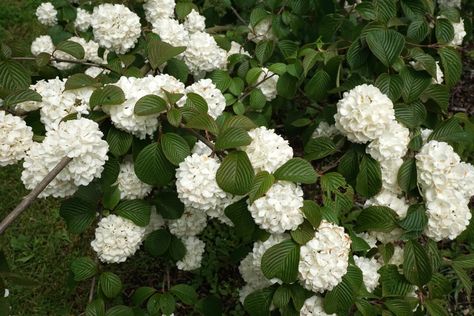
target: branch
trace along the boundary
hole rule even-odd
[[[253,85],[246,88],[247,91],[236,99],[236,101],[231,104],[233,104],[244,99],[251,94],[252,90],[257,87],[264,82],[269,79],[276,75],[275,73],[270,74],[272,75],[266,76],[260,81]]]
[[[4,218],[0,224],[0,235],[4,232],[9,225],[25,210],[27,209],[38,196],[48,185],[73,159],[68,157],[63,157],[59,163],[54,167],[34,189],[27,195],[23,199],[17,207]]]
[[[236,16],[244,25],[248,25],[248,24],[240,15],[236,9],[232,6],[230,6],[230,8],[232,11]]]

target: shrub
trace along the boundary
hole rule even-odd
[[[443,253],[443,241],[454,240],[468,229],[471,218],[469,200],[474,194],[474,167],[468,162],[473,152],[474,124],[468,115],[448,111],[450,91],[461,77],[462,65],[459,48],[466,34],[458,3],[423,0],[325,1],[207,1],[197,4],[164,0],[127,1],[123,4],[57,0],[40,4],[36,12],[39,22],[49,27],[48,32],[32,41],[31,56],[23,56],[4,43],[0,53],[1,141],[0,166],[23,162],[22,182],[32,192],[0,225],[1,232],[37,197],[63,197],[60,213],[71,233],[81,234],[96,230],[91,246],[97,257],[77,257],[70,266],[76,282],[92,280],[91,302],[84,308],[87,315],[121,315],[220,314],[219,299],[196,290],[195,282],[170,284],[169,269],[187,271],[190,280],[206,256],[220,253],[199,238],[211,218],[220,222],[237,235],[239,270],[245,284],[240,290],[240,300],[249,315],[351,315],[404,315],[419,314],[446,315],[447,297],[456,281],[461,284],[469,298],[473,287],[466,270],[474,267],[474,255],[458,251]],[[141,247],[167,269],[168,279],[161,284],[137,284],[130,299],[124,297],[121,277],[108,270],[108,264],[124,262]],[[14,277],[5,269],[0,285],[14,283]],[[8,312],[7,297],[0,302]]]

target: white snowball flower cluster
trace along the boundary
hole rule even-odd
[[[275,40],[276,38],[272,30],[272,19],[270,18],[265,18],[258,22],[254,27],[250,26],[249,27],[248,40],[258,43],[261,41],[266,40]]]
[[[303,223],[304,219],[301,209],[303,205],[303,191],[298,185],[291,182],[284,181],[280,181],[272,185],[272,186],[263,197],[261,197],[250,204],[248,208],[257,225],[271,233],[282,233],[287,230],[293,230]]]
[[[264,253],[270,248],[288,238],[289,236],[285,234],[274,234],[264,241],[258,241],[254,243],[253,249],[241,262],[239,266],[239,272],[246,283],[240,291],[240,301],[243,302],[248,294],[254,291],[271,285],[273,280],[268,280],[263,274],[261,270],[261,261]]]
[[[87,68],[84,73],[89,76],[93,78],[95,78],[102,74],[106,74],[110,73],[110,70],[101,68],[99,67],[92,66],[88,68]]]
[[[153,205],[151,211],[150,216],[150,220],[149,224],[145,227],[145,235],[147,235],[152,232],[161,228],[165,225],[165,221],[161,215],[157,213],[155,205],[154,207]]]
[[[259,76],[256,82],[257,83],[259,83],[257,87],[259,88],[265,97],[267,101],[271,101],[277,97],[277,84],[279,77],[279,76],[270,71],[266,68],[262,66],[262,71]]]
[[[319,124],[312,134],[312,138],[323,137],[327,137],[331,138],[336,135],[340,134],[338,129],[337,129],[335,125],[330,125],[326,122],[323,121],[319,123]]]
[[[376,247],[377,239],[373,236],[366,232],[361,232],[363,233],[358,233],[357,236],[361,238],[368,244],[370,248],[374,248]]]
[[[403,157],[406,153],[408,148],[408,144],[410,140],[409,134],[409,130],[396,121],[392,121],[387,127],[387,130],[383,132],[381,136],[370,143],[367,148],[367,153],[371,155],[373,158],[382,163],[384,161],[395,159]]]
[[[440,7],[443,8],[461,8],[461,0],[438,0],[437,2]]]
[[[157,19],[169,18],[173,17],[174,13],[175,5],[176,5],[174,0],[146,0],[143,6],[145,13],[146,18],[150,23],[154,23]]]
[[[368,292],[372,292],[378,286],[379,282],[380,275],[378,271],[382,265],[374,258],[368,258],[356,256],[353,256],[355,264],[361,269],[363,277],[363,281],[366,288]]]
[[[153,27],[152,31],[160,36],[161,40],[173,46],[187,46],[189,39],[189,34],[185,27],[176,20],[171,18],[161,18],[152,22]],[[179,56],[182,57],[183,53]]]
[[[195,93],[203,97],[207,103],[208,107],[208,114],[215,119],[222,114],[225,109],[226,105],[226,101],[224,96],[220,90],[214,84],[211,79],[202,79],[185,88],[187,89],[184,91],[187,93]],[[187,98],[183,96],[178,102],[177,106],[184,106]]]
[[[205,155],[192,154],[180,163],[176,171],[176,185],[179,199],[188,207],[192,207],[204,211],[213,210],[226,207],[232,199],[231,195],[223,191],[218,185],[215,178],[217,170],[220,165],[216,158]]]
[[[4,166],[14,164],[25,157],[27,152],[33,144],[33,135],[32,128],[26,125],[25,121],[20,117],[9,114],[4,111],[0,111],[0,166]]]
[[[181,260],[177,261],[176,265],[179,270],[187,271],[191,271],[197,269],[201,266],[202,257],[205,250],[205,243],[196,237],[194,236],[190,236],[182,239],[186,249],[186,254]]]
[[[191,207],[187,207],[182,215],[179,219],[171,220],[168,221],[168,225],[170,232],[174,235],[178,237],[195,236],[199,234],[203,231],[207,224],[207,217],[206,213],[200,210]]]
[[[95,40],[103,47],[119,54],[124,54],[134,47],[141,33],[140,17],[122,4],[113,4],[105,3],[94,8],[91,18],[91,24]]]
[[[184,84],[179,81],[175,78],[166,74],[155,76],[148,76],[143,78],[127,77],[123,76],[114,84],[122,89],[125,95],[125,102],[119,105],[107,106],[102,108],[106,113],[110,114],[112,122],[117,128],[128,132],[143,140],[148,135],[152,135],[158,127],[158,114],[143,116],[136,116],[134,113],[134,108],[137,101],[142,97],[149,94],[153,94],[165,98],[165,90],[172,93],[184,93]]]
[[[126,261],[126,259],[134,254],[139,248],[145,236],[145,228],[138,226],[129,220],[113,214],[101,219],[95,231],[95,238],[91,243],[92,248],[96,252],[98,257],[102,262],[109,263],[118,263]]]
[[[248,145],[242,147],[242,150],[246,152],[252,165],[256,172],[265,171],[272,173],[293,157],[293,149],[289,146],[288,141],[284,139],[279,135],[275,133],[273,129],[268,129],[265,127],[259,127],[249,131],[249,135],[252,139],[252,142]]]
[[[84,32],[88,29],[91,25],[92,14],[85,10],[81,8],[78,8],[76,14],[76,18],[74,22],[74,26],[75,26],[77,30]]]
[[[150,193],[152,189],[152,186],[145,183],[140,180],[136,175],[134,171],[134,167],[133,162],[127,160],[120,164],[120,171],[117,180],[118,186],[120,193],[120,198],[125,200],[138,199],[142,199]]]
[[[58,20],[57,19],[57,11],[54,7],[52,3],[48,2],[44,2],[39,5],[36,10],[36,14],[38,21],[42,24],[46,26],[52,26],[56,24],[57,24]]]
[[[431,140],[422,147],[420,151],[416,156],[416,162],[418,174],[418,181],[421,186],[426,203],[428,219],[428,225],[425,232],[427,236],[438,241],[445,238],[453,239],[457,237],[461,232],[465,230],[471,218],[471,213],[468,207],[470,197],[474,195],[474,166],[461,162],[459,155],[455,153],[452,147],[448,143]]]
[[[52,54],[55,48],[52,39],[49,35],[42,35],[33,40],[33,41],[31,45],[31,52],[34,56],[38,56],[39,54],[44,52],[45,53]]]
[[[435,84],[442,84],[444,80],[444,75],[442,70],[439,65],[439,61],[436,61],[436,78],[433,78],[432,81]]]
[[[184,22],[184,26],[189,33],[199,32],[203,32],[205,29],[205,17],[199,14],[199,12],[198,12],[193,9],[191,11],[186,17]]]
[[[344,232],[344,228],[323,220],[320,225],[313,238],[300,248],[299,278],[303,286],[309,290],[320,293],[332,289],[340,282],[347,271],[351,240],[349,236]]]
[[[321,297],[315,295],[305,300],[303,305],[300,311],[300,316],[336,316],[336,314],[327,314],[324,310],[323,305],[323,301]]]
[[[82,119],[63,121],[57,128],[47,131],[45,139],[42,143],[34,143],[28,152],[23,164],[23,171],[21,177],[22,181],[27,189],[33,189],[59,162],[65,156],[73,159],[46,188],[40,193],[39,197],[45,197],[49,196],[60,197],[66,197],[71,195],[76,191],[79,186],[89,184],[95,177],[99,177],[103,170],[103,165],[107,159],[108,145],[106,141],[102,139],[103,135],[96,122],[83,118]]]
[[[335,125],[350,141],[357,143],[365,143],[376,139],[382,136],[383,132],[388,129],[389,125],[395,118],[394,110],[392,101],[376,87],[371,85],[364,84],[356,87],[348,92],[345,92],[343,98],[337,104],[337,112],[334,117],[336,122]]]
[[[202,141],[198,140],[193,147],[191,152],[194,154],[210,156],[212,153],[212,149],[204,143]]]
[[[394,245],[394,252],[392,256],[389,260],[388,264],[392,264],[398,266],[402,265],[404,260],[404,248],[396,245],[395,247]]]
[[[450,44],[454,46],[461,46],[463,42],[464,37],[466,36],[467,32],[465,31],[464,22],[462,18],[460,18],[460,22],[454,23],[452,23],[454,30],[454,37]]]
[[[218,69],[225,69],[227,64],[227,51],[226,51],[218,46],[214,38],[209,34],[205,32],[196,32],[191,34],[190,35],[186,50],[184,53],[184,61],[192,74],[196,77],[202,77],[205,72],[209,72]]]
[[[242,45],[234,41],[232,41],[231,44],[231,46],[227,54],[228,57],[235,54],[240,54],[245,55],[250,57],[250,55],[242,46]]]

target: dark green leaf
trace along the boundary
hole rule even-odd
[[[396,74],[391,74],[383,73],[376,79],[375,85],[379,88],[381,92],[385,94],[393,101],[397,101],[400,97],[402,93],[403,82],[401,77]]]
[[[442,47],[437,51],[440,57],[444,75],[445,82],[448,88],[452,88],[459,80],[461,76],[462,72],[462,63],[461,58],[458,52],[454,48],[450,47]]]
[[[82,45],[76,42],[70,41],[63,41],[56,45],[56,50],[59,50],[68,54],[72,56],[77,59],[83,59],[85,54],[84,47],[83,49]]]
[[[265,195],[265,194],[270,188],[273,184],[275,180],[274,176],[266,171],[260,171],[262,172],[257,173],[255,177],[251,188],[249,194],[249,203],[250,205],[257,199]]]
[[[179,199],[176,192],[168,192],[164,191],[156,194],[155,196],[154,203],[160,214],[166,219],[177,219],[181,217],[184,211],[184,205]]]
[[[172,58],[180,54],[186,50],[186,47],[175,47],[165,42],[152,39],[154,40],[148,41],[147,47],[148,59],[153,69],[155,69]]]
[[[165,254],[169,247],[171,243],[172,236],[167,230],[159,229],[150,233],[146,238],[144,242],[144,247],[146,251],[155,257]]]
[[[418,242],[413,240],[409,240],[405,245],[404,251],[404,255],[403,272],[407,280],[416,285],[421,286],[429,282],[431,278],[432,274],[432,270],[430,262],[426,252],[424,248]]]
[[[10,107],[16,104],[21,103],[26,101],[30,101],[41,102],[42,98],[40,94],[30,89],[26,89],[28,90],[23,90],[17,91],[9,95],[5,98],[4,103],[3,105],[6,107]]]
[[[149,115],[158,114],[167,110],[167,104],[165,100],[159,96],[150,94],[151,95],[146,95],[140,98],[136,103],[134,109],[134,114],[138,116],[144,116]]]
[[[160,144],[156,143],[148,145],[139,153],[134,162],[134,169],[137,176],[140,180],[150,185],[163,186],[169,183],[173,179],[175,172],[174,167],[166,158],[161,148]]]
[[[115,273],[109,272],[104,272],[100,275],[99,280],[99,286],[102,291],[105,295],[105,296],[109,298],[113,298],[115,297],[121,292],[122,288],[122,283],[120,279]]]
[[[89,107],[93,108],[97,106],[110,105],[115,105],[123,103],[125,100],[125,96],[123,91],[119,87],[112,85],[108,85],[104,87],[96,90],[92,94],[90,98]]]
[[[399,168],[397,180],[400,187],[404,192],[408,192],[417,187],[417,176],[416,163],[414,159],[412,158],[407,159],[409,160],[404,161],[401,167]]]
[[[122,217],[129,219],[137,225],[143,227],[149,224],[151,211],[151,205],[146,202],[147,201],[141,200],[125,200],[120,202],[116,209],[116,213]]]
[[[178,284],[171,287],[170,292],[174,294],[177,297],[184,303],[188,305],[192,305],[196,303],[198,298],[197,294],[195,290],[192,286],[185,284]]]
[[[252,139],[244,128],[238,127],[229,127],[222,131],[219,135],[216,140],[215,146],[216,150],[220,150],[240,147],[241,146],[249,145],[251,143]]]
[[[60,214],[66,222],[69,231],[73,233],[80,233],[86,230],[91,223],[95,220],[96,216],[96,207],[90,203],[77,198],[71,198],[62,202],[60,209]]]
[[[305,154],[304,158],[307,160],[316,160],[321,159],[330,155],[337,151],[336,146],[330,138],[326,137],[320,137],[316,138],[313,138],[309,140],[304,149]]]
[[[234,225],[236,234],[240,237],[247,240],[251,238],[252,235],[256,228],[256,225],[248,209],[247,203],[245,198],[230,205],[225,208],[224,213],[232,222]]]
[[[171,163],[175,165],[179,165],[185,158],[191,154],[191,150],[188,144],[185,139],[181,136],[177,134],[173,133],[164,133],[161,138],[161,145],[163,152],[165,156]]]
[[[80,89],[78,88],[89,87],[95,87],[100,86],[100,83],[95,79],[87,75],[82,73],[77,73],[79,74],[74,74],[70,76],[67,80],[65,84],[65,90]]]
[[[116,156],[121,156],[126,154],[129,150],[132,144],[133,139],[132,135],[124,131],[114,128],[116,127],[111,127],[108,132],[107,137],[107,142],[109,145],[109,149],[112,154]]]
[[[94,276],[97,272],[97,265],[91,258],[87,257],[81,257],[73,260],[71,264],[71,269],[74,275],[74,280],[77,281],[82,281],[90,278]]]
[[[396,223],[397,215],[395,211],[390,208],[383,206],[371,206],[362,210],[357,219],[358,225],[357,230],[361,232],[369,230],[372,231],[377,231],[388,232],[392,230],[397,227]]]
[[[235,151],[230,153],[225,157],[216,173],[216,180],[219,186],[225,191],[237,195],[243,195],[249,192],[253,184],[254,174],[253,168],[246,153],[241,151]]]
[[[307,161],[301,158],[293,158],[289,160],[275,171],[274,174],[276,180],[283,180],[307,184],[315,183],[317,179],[317,175],[314,169],[311,164]]]
[[[285,282],[291,283],[297,279],[299,258],[300,250],[300,246],[291,240],[286,240],[274,246],[273,246],[265,252],[262,258],[261,267],[263,274],[269,279],[278,278]]]
[[[404,47],[405,43],[404,36],[397,32],[391,29],[387,30],[377,29],[369,32],[366,37],[367,44],[372,52],[384,65],[388,67],[392,65],[400,55]]]
[[[373,196],[377,194],[380,190],[382,186],[381,171],[379,162],[367,155],[364,155],[361,162],[359,172],[356,179],[356,191],[363,196],[368,198]]]

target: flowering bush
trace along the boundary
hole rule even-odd
[[[244,282],[232,305],[242,304],[249,315],[446,315],[447,295],[457,281],[470,297],[473,285],[466,271],[474,267],[474,254],[443,252],[443,245],[469,229],[471,220],[470,199],[474,194],[474,166],[470,164],[474,150],[474,121],[465,114],[448,112],[449,92],[461,77],[462,64],[459,49],[466,34],[459,2],[423,0],[323,1],[277,0],[249,1],[204,1],[203,5],[171,0],[131,0],[121,4],[57,0],[41,4],[36,11],[37,20],[50,28],[31,43],[31,56],[20,56],[13,47],[2,44],[0,52],[0,167],[23,161],[22,182],[32,192],[0,225],[1,232],[37,197],[62,197],[61,215],[71,233],[94,236],[90,243],[95,257],[76,257],[71,267],[76,282],[92,280],[91,300],[84,308],[86,315],[156,315],[221,314],[219,304],[189,284],[168,279],[161,284],[137,284],[130,298],[124,295],[120,276],[108,270],[108,264],[124,262],[141,250],[167,267],[184,271],[190,280],[211,250],[199,236],[213,218],[239,236],[238,269]],[[10,274],[0,271],[0,289],[14,281]]]

